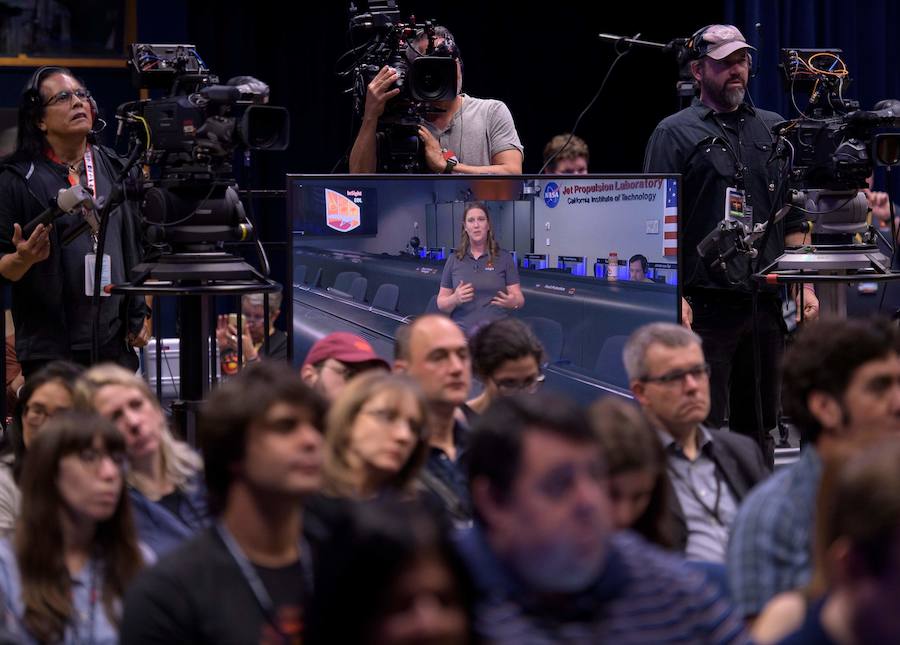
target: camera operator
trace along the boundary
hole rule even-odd
[[[644,172],[682,173],[682,205],[684,294],[687,300],[682,302],[682,322],[700,335],[711,370],[711,408],[706,424],[723,428],[727,414],[732,430],[757,438],[757,418],[754,402],[753,328],[749,255],[739,255],[731,261],[735,271],[719,271],[702,261],[696,245],[725,218],[732,198],[741,200],[745,212],[751,214],[753,222],[765,222],[776,205],[776,193],[782,177],[782,164],[770,162],[773,144],[772,125],[784,120],[778,114],[753,107],[744,101],[751,60],[750,47],[739,30],[731,25],[710,25],[697,31],[688,42],[691,72],[701,92],[689,107],[661,121],[653,133],[646,149]],[[780,386],[777,374],[786,334],[779,295],[775,288],[765,286],[759,291],[758,314],[763,428],[767,431],[776,426]],[[791,214],[770,232],[765,248],[759,250],[763,267],[777,258],[787,246],[804,244],[801,216]],[[818,302],[811,285],[803,285],[803,308],[798,308],[808,320],[818,315]],[[771,460],[773,446],[761,446]]]
[[[459,92],[452,101],[435,101],[428,104],[437,111],[427,113],[425,122],[418,127],[418,135],[424,147],[424,161],[429,171],[436,173],[490,174],[522,174],[523,149],[508,108],[502,101],[490,99],[479,99]],[[349,163],[351,173],[374,173],[377,167],[376,135],[379,122],[389,101],[401,92],[395,85],[399,77],[396,70],[384,65],[367,87],[362,123],[351,151]],[[434,29],[434,52],[428,55],[452,57],[457,63],[457,91],[462,85],[462,63],[455,39],[447,29],[439,26]],[[421,34],[412,45],[421,54],[425,55],[428,42],[427,35]]]
[[[12,309],[16,332],[16,351],[26,377],[47,362],[58,359],[70,359],[83,364],[89,364],[93,324],[92,294],[93,271],[91,262],[96,256],[96,227],[63,246],[62,239],[87,218],[95,218],[97,214],[84,211],[62,215],[50,226],[39,224],[26,240],[22,228],[44,210],[60,190],[80,183],[96,198],[110,196],[112,183],[122,169],[122,161],[109,150],[94,144],[95,122],[99,121],[95,102],[81,83],[64,67],[42,67],[35,72],[21,96],[18,113],[18,134],[16,150],[0,168],[0,275],[12,282]],[[134,370],[139,362],[133,348],[145,345],[149,337],[149,321],[144,300],[103,293],[101,300],[100,327],[100,361],[113,361]],[[123,283],[130,268],[140,260],[136,224],[127,204],[112,209],[104,252],[104,283]]]

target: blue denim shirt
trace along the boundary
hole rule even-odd
[[[103,581],[102,566],[92,559],[72,579],[72,591],[74,615],[66,629],[62,643],[68,645],[87,643],[94,645],[113,645],[119,642],[117,628],[110,622],[100,597]],[[22,585],[14,549],[10,539],[2,539],[0,543],[0,592],[2,596],[4,619],[7,626],[23,643],[38,643],[27,630],[23,621],[25,608],[22,599]],[[154,559],[153,555],[145,546],[141,545],[145,563],[151,563]],[[116,602],[116,612],[121,616],[121,602]]]
[[[131,503],[134,520],[139,539],[151,549],[159,558],[193,536],[200,530],[211,525],[206,498],[206,489],[200,474],[193,477],[184,490],[184,498],[181,502],[177,516],[158,502],[151,501],[135,488],[129,487],[128,491]]]

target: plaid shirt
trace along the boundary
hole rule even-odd
[[[798,588],[808,583],[811,575],[812,538],[813,534],[816,498],[822,469],[821,459],[813,447],[803,450],[797,462],[773,475],[751,492],[742,504],[732,528],[727,557],[728,575],[732,596],[740,613],[747,618],[758,615],[769,600],[780,592]]]

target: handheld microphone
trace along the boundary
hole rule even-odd
[[[67,189],[60,189],[56,198],[52,200],[48,208],[24,226],[22,232],[24,238],[28,239],[39,224],[48,225],[64,214],[73,212],[81,207],[93,209],[102,208],[101,204],[97,203],[88,190],[79,183]]]

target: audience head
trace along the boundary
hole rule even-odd
[[[317,341],[310,349],[301,368],[301,376],[304,382],[330,402],[335,400],[349,381],[356,375],[374,369],[390,370],[389,364],[375,353],[374,349],[365,339],[347,332],[334,332]]]
[[[202,408],[198,431],[211,510],[216,513],[222,512],[235,488],[272,499],[301,500],[316,492],[320,487],[324,440],[321,432],[326,408],[324,400],[301,380],[295,372],[278,360],[252,364],[214,390]]]
[[[594,430],[598,436],[607,465],[610,496],[616,529],[634,529],[649,541],[664,547],[672,547],[672,521],[667,502],[669,487],[664,450],[658,436],[636,406],[617,397],[609,396],[591,405],[589,415]]]
[[[12,451],[14,458],[14,474],[17,479],[20,475],[24,454],[47,420],[59,413],[71,409],[73,405],[75,382],[83,370],[80,366],[64,361],[55,361],[48,364],[30,376],[22,387],[12,423],[6,434],[7,449]]]
[[[427,453],[427,405],[417,385],[407,377],[379,372],[362,375],[351,382],[332,405],[327,416],[324,475],[326,491],[336,495],[351,497],[370,496],[388,490],[403,492],[410,488]]]
[[[709,368],[705,361],[700,338],[693,332],[677,324],[660,322],[642,326],[632,333],[628,339],[623,350],[623,360],[631,389],[650,421],[666,432],[679,437],[694,429],[707,418],[710,408]]]
[[[435,519],[418,505],[392,500],[380,500],[357,508],[346,529],[337,533],[327,546],[317,580],[316,596],[311,617],[310,641],[314,643],[352,643],[378,645],[411,645],[425,643],[460,644],[471,642],[471,583],[446,531],[442,531]]]
[[[264,322],[265,306],[264,293],[251,293],[241,297],[242,321],[246,324],[253,342],[258,344],[263,342],[265,337]],[[271,327],[279,315],[282,301],[282,294],[280,290],[269,294],[269,323]]]
[[[418,318],[409,325],[403,325],[398,328],[395,337],[395,370],[408,375],[419,384],[431,408],[439,408],[443,411],[451,410],[466,401],[471,384],[471,362],[468,344],[462,331],[450,318],[439,314],[430,314]]]
[[[553,137],[545,146],[543,152],[543,160],[545,164],[555,154],[554,160],[544,171],[549,174],[588,174],[589,148],[583,138],[565,133]]]
[[[634,254],[629,260],[629,275],[631,281],[642,282],[647,280],[647,273],[649,264],[646,256],[639,254]]]
[[[492,322],[480,328],[469,342],[473,370],[482,382],[491,400],[499,396],[511,394],[521,391],[536,392],[543,380],[541,369],[544,359],[543,347],[528,325],[515,318],[504,318]]]
[[[597,579],[606,557],[608,537],[612,530],[605,466],[599,442],[584,412],[576,403],[556,395],[538,393],[500,398],[475,422],[470,440],[468,456],[469,479],[476,519],[484,526],[489,544],[521,580],[537,592],[574,592],[583,590]]]
[[[198,456],[183,442],[175,440],[169,429],[161,405],[145,380],[131,371],[111,363],[93,366],[85,372],[76,384],[76,399],[79,408],[94,411],[113,422],[124,437],[129,461],[134,469],[144,471],[161,467],[171,481],[181,488],[202,466]],[[134,478],[129,478],[130,483],[135,484]]]
[[[121,434],[109,421],[96,415],[70,411],[56,416],[48,422],[29,447],[21,478],[22,505],[15,537],[15,548],[22,580],[26,627],[40,641],[58,641],[74,613],[71,576],[64,558],[66,536],[72,539],[87,526],[93,527],[92,552],[102,560],[103,576],[102,600],[108,615],[112,617],[127,584],[142,565],[128,499],[124,491],[125,444]]]
[[[900,430],[900,334],[895,324],[881,318],[870,320],[851,320],[825,319],[805,325],[785,354],[783,373],[783,409],[800,431],[804,442],[817,443],[822,435],[837,439],[855,429],[877,424],[888,429]]]
[[[900,593],[900,438],[892,437],[878,441],[870,441],[837,468],[829,487],[825,488],[825,479],[817,509],[817,548],[821,547],[825,591],[843,594],[849,601],[850,615],[846,627],[859,643],[879,643],[900,642],[900,615],[897,610]]]

